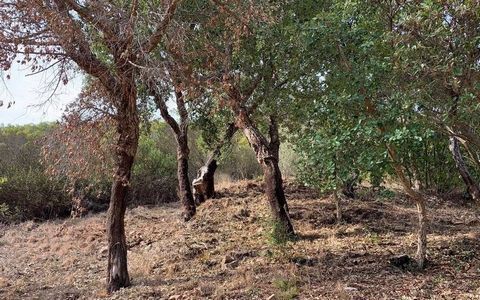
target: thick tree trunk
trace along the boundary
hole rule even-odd
[[[109,293],[130,285],[130,281],[127,266],[127,248],[124,224],[124,217],[127,203],[126,198],[130,185],[131,172],[138,145],[139,131],[139,123],[136,104],[136,91],[132,73],[130,77],[124,78],[126,84],[119,91],[120,100],[118,106],[118,119],[117,127],[118,137],[116,151],[116,164],[117,162],[115,177],[112,186],[110,203],[107,215],[108,259],[107,282],[107,289]]]
[[[290,219],[288,206],[284,192],[282,176],[279,166],[279,148],[280,144],[278,136],[278,128],[275,120],[271,117],[270,128],[270,143],[265,138],[253,124],[246,114],[241,113],[239,117],[238,124],[247,138],[256,155],[257,160],[261,166],[264,174],[264,179],[266,196],[269,203],[274,221],[283,227],[286,234],[290,235],[294,235],[294,229]]]
[[[214,178],[215,172],[217,168],[217,161],[214,159],[209,163],[207,167],[207,171],[204,177],[205,185],[205,195],[207,199],[214,198],[215,196],[215,185]]]
[[[269,158],[267,159],[263,158],[261,164],[264,175],[265,189],[266,194],[271,210],[275,222],[282,226],[287,234],[292,235],[295,233],[289,215],[289,211],[283,187],[283,183],[280,169],[278,163],[278,159],[274,158]]]
[[[194,200],[191,188],[190,183],[188,172],[188,168],[189,150],[188,146],[186,130],[181,133],[181,135],[176,137],[178,145],[177,146],[177,176],[179,187],[179,197],[182,204],[184,208],[183,216],[185,221],[189,220],[196,214],[196,209]]]
[[[238,129],[233,122],[227,126],[225,134],[222,140],[210,154],[205,164],[199,169],[197,173],[197,177],[193,180],[192,184],[194,188],[194,195],[195,201],[198,205],[203,202],[207,199],[214,198],[215,194],[214,175],[217,168],[217,163],[216,158],[220,155],[222,147],[229,142]]]
[[[462,179],[466,186],[469,193],[474,201],[480,201],[480,189],[477,183],[476,183],[468,170],[462,155],[460,149],[458,138],[451,136],[449,139],[449,150],[451,151],[456,167],[460,174]]]
[[[201,167],[198,171],[197,176],[192,183],[194,190],[194,198],[196,204],[201,204],[206,200],[215,197],[215,189],[214,178],[215,172],[217,168],[217,163],[215,159],[209,159],[205,165]]]

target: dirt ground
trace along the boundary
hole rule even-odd
[[[399,194],[361,192],[359,199],[344,201],[344,223],[335,225],[333,199],[318,196],[311,190],[289,183],[287,189],[292,219],[299,238],[284,245],[274,244],[269,233],[271,226],[266,202],[259,182],[251,181],[231,185],[219,190],[221,197],[204,203],[193,220],[187,223],[181,221],[179,204],[151,208],[139,207],[127,211],[126,220],[127,239],[129,244],[128,260],[132,286],[109,296],[104,291],[106,260],[105,213],[81,219],[60,220],[42,223],[27,222],[0,228],[0,299],[451,299],[480,299],[480,216],[477,210],[460,200],[431,198],[428,202],[429,211],[428,264],[426,270],[419,272],[409,267],[397,268],[388,261],[395,255],[406,254],[413,255],[415,251],[415,209],[405,197]]]

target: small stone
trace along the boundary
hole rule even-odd
[[[98,252],[97,253],[98,255],[103,257],[104,255],[105,257],[108,252],[108,246],[103,246],[105,247],[100,248]]]
[[[9,281],[5,278],[4,277],[0,277],[0,288],[4,288],[10,286],[10,285]]]
[[[235,268],[238,266],[239,262],[239,261],[235,259],[235,257],[230,255],[226,255],[223,260],[222,262],[222,266],[224,269],[231,268]]]
[[[223,260],[224,265],[225,264],[228,264],[234,261],[235,261],[235,257],[234,257],[231,255],[226,255]]]

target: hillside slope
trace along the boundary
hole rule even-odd
[[[176,204],[152,208],[139,207],[128,211],[126,218],[127,239],[129,244],[129,268],[133,286],[109,296],[104,293],[106,244],[104,227],[105,213],[79,219],[40,223],[27,222],[2,228],[0,234],[0,299],[290,299],[296,296],[300,299],[480,299],[480,270],[479,215],[471,208],[449,202],[429,201],[430,231],[428,257],[430,262],[424,272],[399,269],[389,264],[389,258],[397,254],[415,253],[415,209],[401,194],[392,199],[364,195],[358,200],[345,201],[345,222],[337,227],[334,223],[334,206],[329,198],[318,198],[313,191],[291,184],[286,185],[292,218],[300,239],[285,245],[274,245],[269,237],[268,211],[260,183],[251,181],[232,185],[219,191],[221,198],[208,201],[200,207],[194,220],[185,224],[180,219],[180,207]]]

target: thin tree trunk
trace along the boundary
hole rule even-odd
[[[339,224],[342,222],[342,216],[341,201],[341,197],[338,196],[338,189],[336,189],[333,194],[336,210],[336,223]]]
[[[413,188],[416,190],[421,191],[424,189],[420,176],[420,172],[419,172],[417,167],[416,166],[412,166]]]
[[[289,211],[283,187],[283,182],[281,173],[278,162],[279,160],[279,147],[278,128],[275,120],[271,116],[270,123],[270,144],[253,124],[246,114],[241,114],[239,121],[241,127],[256,155],[258,161],[262,168],[264,175],[265,190],[268,202],[269,202],[273,218],[275,222],[282,226],[286,234],[290,235],[294,235],[294,229],[289,216]]]
[[[138,146],[139,130],[138,126],[139,122],[136,107],[136,91],[133,83],[128,87],[122,91],[122,97],[129,97],[122,100],[119,109],[119,116],[117,128],[118,138],[116,151],[117,159],[116,161],[117,165],[115,177],[112,186],[110,203],[107,215],[108,258],[107,285],[107,291],[112,292],[130,285],[130,281],[127,266],[127,248],[124,224],[124,218],[126,207],[126,198],[130,185],[131,171]]]
[[[460,149],[458,138],[451,136],[449,139],[449,150],[451,151],[453,159],[455,162],[456,167],[460,174],[462,179],[466,186],[469,193],[474,201],[480,201],[480,189],[477,183],[476,183],[468,170],[462,155]]]
[[[411,184],[410,180],[406,177],[405,172],[403,168],[399,162],[398,157],[395,150],[393,146],[389,144],[387,144],[388,153],[393,165],[396,174],[399,178],[401,183],[404,190],[411,199],[415,202],[417,209],[418,224],[417,241],[416,261],[419,269],[423,269],[425,266],[426,257],[427,237],[427,217],[425,204],[425,200],[423,196],[419,191],[414,189]]]
[[[177,144],[177,175],[179,194],[180,200],[184,208],[183,217],[185,221],[189,220],[196,214],[196,209],[188,174],[189,147],[188,146],[188,113],[185,105],[183,93],[175,87],[175,92],[177,108],[180,116],[180,124],[170,115],[166,103],[154,84],[150,82],[149,86],[150,92],[153,96],[158,109],[159,109],[162,117],[172,130],[175,136]]]
[[[422,201],[416,201],[418,220],[417,246],[416,259],[419,269],[423,269],[425,266],[426,253],[427,237],[427,224],[425,203],[422,198]]]

